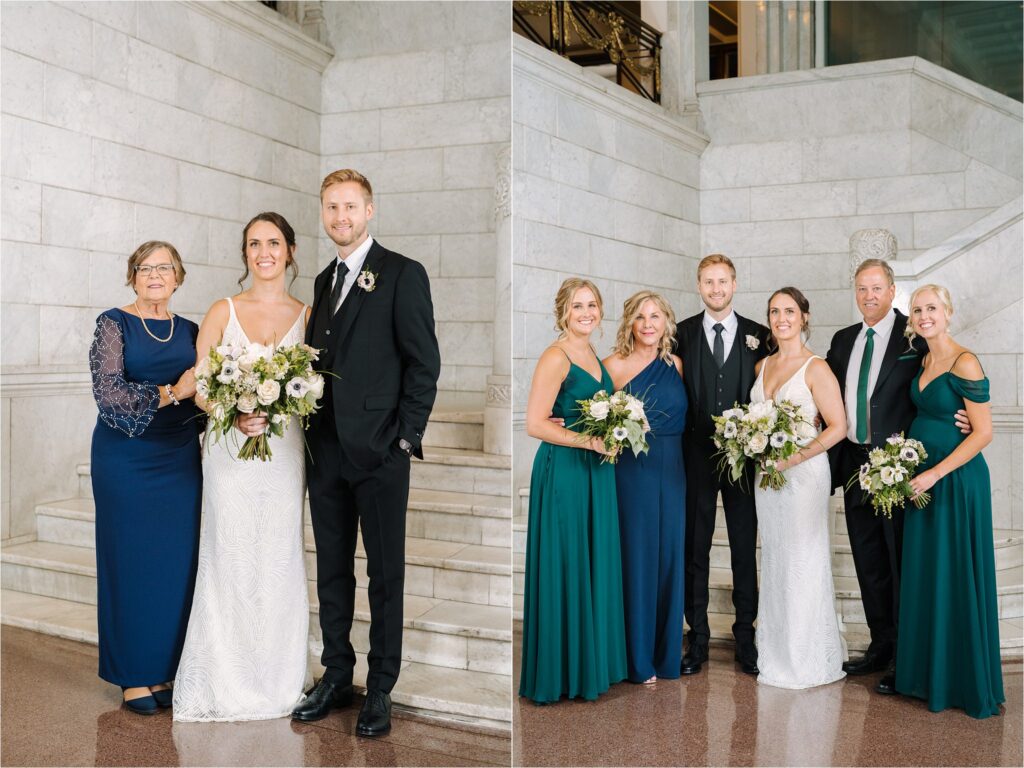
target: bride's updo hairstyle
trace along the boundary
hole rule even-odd
[[[805,335],[805,340],[809,339],[811,330],[809,317],[810,313],[808,300],[800,290],[791,286],[787,286],[777,290],[769,297],[768,304],[768,308],[766,312],[766,319],[770,329],[770,313],[771,303],[777,295],[785,295],[794,300],[801,312],[801,332]],[[768,346],[769,350],[773,351],[777,349],[778,345],[773,334],[769,335]]]
[[[241,245],[241,256],[244,272],[238,281],[240,288],[249,275],[249,271],[246,253],[246,247],[249,229],[257,222],[267,222],[278,228],[282,233],[288,249],[288,259],[287,264],[291,271],[292,275],[289,285],[293,283],[300,273],[294,255],[296,244],[296,238],[294,230],[283,216],[275,212],[262,212],[253,217],[244,227]]]
[[[565,338],[568,334],[568,327],[573,297],[577,291],[583,288],[589,289],[594,295],[596,299],[600,316],[599,323],[604,317],[602,296],[598,288],[591,280],[578,277],[571,277],[563,281],[556,295],[554,306],[555,330],[559,331],[559,339]]]
[[[943,309],[947,322],[950,321],[953,315],[953,305],[950,293],[945,287],[937,284],[925,284],[914,290],[910,297],[908,304],[908,311],[910,315],[903,334],[908,338],[910,346],[912,346],[917,336],[913,329],[913,308],[915,300],[921,293],[928,292],[934,293]]]

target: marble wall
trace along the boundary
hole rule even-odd
[[[525,435],[524,414],[533,369],[541,352],[555,339],[553,302],[558,286],[569,275],[592,277],[604,295],[606,320],[595,342],[600,355],[610,352],[624,299],[644,286],[661,290],[681,317],[696,311],[694,270],[700,255],[699,204],[699,156],[707,142],[685,120],[515,35],[513,42],[513,272],[514,488],[526,487],[537,442]]]
[[[328,37],[338,54],[323,74],[319,166],[322,174],[347,166],[361,170],[373,183],[377,210],[370,232],[384,245],[423,263],[430,277],[442,362],[439,401],[483,405],[485,385],[493,363],[496,243],[495,190],[498,151],[510,143],[510,90],[509,7],[502,3],[422,3],[376,2],[323,4]],[[324,236],[320,242],[320,264],[326,264],[335,252]]]

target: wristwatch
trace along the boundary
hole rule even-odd
[[[411,456],[415,447],[408,441],[403,438],[400,438],[399,443],[400,448],[407,456]]]

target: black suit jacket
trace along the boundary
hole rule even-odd
[[[428,278],[422,264],[386,249],[374,240],[362,267],[376,276],[374,291],[367,291],[354,284],[337,315],[330,321],[330,345],[333,356],[331,387],[338,437],[346,457],[362,470],[379,467],[387,453],[401,437],[413,444],[415,455],[422,459],[421,442],[436,395],[440,364]],[[330,301],[331,284],[335,266],[333,261],[316,277],[311,322],[307,325],[306,341],[310,344],[320,304]]]
[[[701,406],[701,363],[700,344],[708,344],[703,327],[704,311],[677,323],[675,346],[675,352],[682,358],[684,383],[689,401],[686,430],[687,435],[695,434],[698,414]],[[768,354],[768,342],[770,335],[768,328],[737,313],[737,335],[734,343],[739,345],[741,356],[741,371],[740,390],[743,395],[742,403],[749,402],[749,394],[756,377],[755,364]],[[749,335],[759,340],[755,349],[750,349],[746,342]],[[708,454],[713,453],[716,449],[711,441],[707,440]]]
[[[911,382],[921,367],[923,355],[927,352],[927,344],[922,338],[916,338],[912,347],[904,335],[908,318],[896,309],[895,321],[884,352],[878,377],[869,402],[869,443],[874,447],[884,445],[886,439],[894,434],[908,430],[916,414],[916,408],[911,399]],[[849,361],[854,344],[863,326],[862,321],[834,333],[826,360],[839,383],[844,400]],[[832,471],[833,487],[844,485],[849,481],[842,457],[849,441],[844,439],[828,451]]]

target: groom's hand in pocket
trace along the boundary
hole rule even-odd
[[[236,417],[235,426],[240,431],[247,437],[255,437],[265,432],[269,423],[266,416],[256,413],[251,414],[240,414]]]

